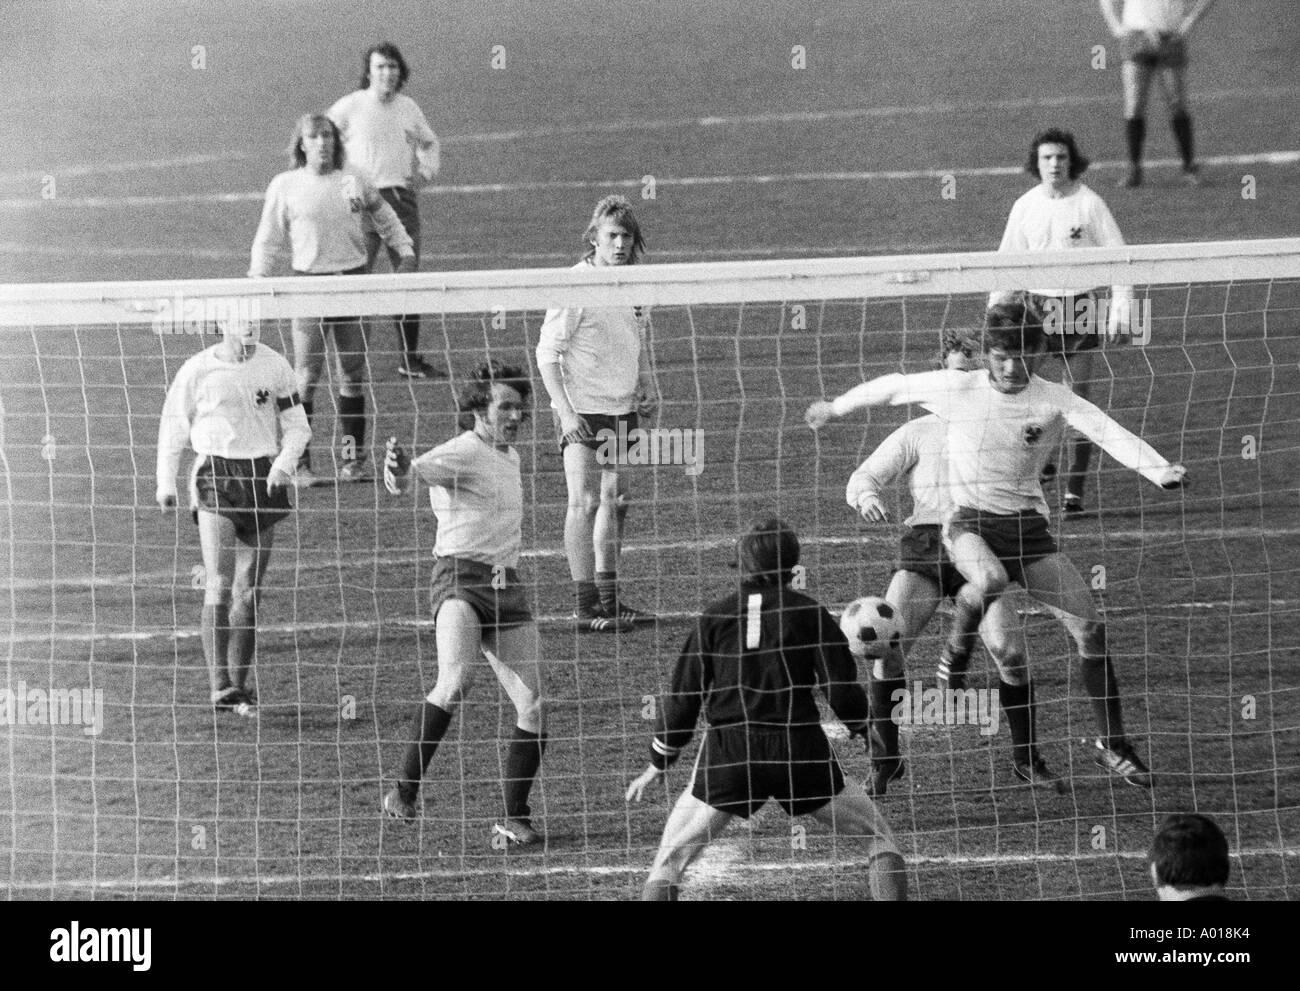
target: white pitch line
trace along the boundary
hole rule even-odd
[[[172,587],[189,585],[190,575],[173,571],[142,572],[59,577],[53,582],[41,579],[21,579],[0,583],[0,589],[26,592],[65,589]],[[1300,536],[1300,527],[1232,527],[1220,529],[1159,529],[1089,530],[1083,533],[1057,532],[1058,540],[1064,543],[1101,537],[1111,540],[1154,540],[1195,538],[1197,542],[1223,539],[1274,538],[1281,536]],[[354,571],[412,564],[423,561],[433,565],[431,551],[386,555],[353,555],[345,561],[335,558],[321,560],[299,559],[289,556],[274,557],[268,570],[270,574],[298,574],[311,571]],[[675,551],[716,550],[733,546],[734,538],[712,538],[693,542],[632,543],[624,546],[624,555],[655,555]],[[868,546],[878,543],[892,549],[896,534],[883,534],[873,537],[825,537],[802,540],[803,546]],[[526,559],[558,559],[566,554],[562,547],[525,549],[520,556]],[[198,564],[196,548],[191,555]]]
[[[89,878],[55,879],[49,882],[15,881],[3,886],[10,891],[26,891],[79,889],[96,890],[160,890],[169,888],[259,886],[267,887],[351,883],[388,883],[480,877],[536,878],[562,876],[620,876],[648,874],[650,861],[634,865],[561,865],[541,863],[528,867],[474,868],[429,871],[303,874],[299,875],[249,875],[180,876],[165,878],[111,879]],[[903,858],[911,866],[989,866],[1067,863],[1093,861],[1144,860],[1149,856],[1145,849],[1099,853],[1056,854],[1048,853],[1002,855],[914,854]],[[735,874],[769,874],[803,870],[866,869],[870,862],[861,858],[808,860],[791,858],[787,861],[739,862],[728,865]],[[1244,849],[1233,854],[1236,858],[1274,857],[1300,858],[1300,848]],[[690,887],[693,872],[688,874],[685,884]]]
[[[899,181],[953,177],[985,177],[1018,175],[1024,171],[1021,165],[900,170],[804,172],[769,174],[740,174],[678,177],[656,176],[656,185],[662,187],[696,187],[758,184]],[[140,196],[25,198],[0,200],[0,210],[21,210],[61,208],[92,209],[127,209],[185,204],[261,203],[264,197],[263,191]],[[573,190],[641,188],[642,179],[615,179],[584,179],[426,186],[420,192],[425,196],[498,194],[552,190]],[[1234,155],[1207,156],[1199,159],[1200,164],[1211,168],[1250,165],[1288,165],[1300,163],[1300,150],[1283,150]],[[1167,158],[1145,162],[1146,169],[1182,167],[1181,160]],[[1091,164],[1092,170],[1116,170],[1128,168],[1127,161],[1111,160]]]
[[[1111,105],[1117,101],[1113,95],[1069,95],[1008,98],[988,101],[952,102],[733,115],[585,122],[536,128],[523,128],[500,131],[441,135],[441,144],[450,146],[534,140],[590,134],[626,134],[631,132],[758,125],[799,124],[878,118],[882,119],[980,113],[990,111]],[[205,154],[124,162],[104,162],[11,173],[0,173],[0,182],[39,182],[49,173],[59,177],[161,170],[224,161],[269,159],[273,153],[269,152]],[[1235,99],[1284,99],[1297,93],[1297,86],[1197,91],[1197,101],[1203,103]]]

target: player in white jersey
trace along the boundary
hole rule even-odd
[[[831,402],[812,403],[805,418],[814,430],[832,419],[872,405],[920,403],[946,422],[950,489],[955,508],[945,524],[944,537],[949,556],[967,581],[955,600],[956,614],[941,664],[941,674],[965,671],[975,632],[987,608],[1014,580],[1058,615],[1077,644],[1085,688],[1091,697],[1100,734],[1096,742],[1098,764],[1132,784],[1150,787],[1150,774],[1125,736],[1114,668],[1107,652],[1106,629],[1087,585],[1071,561],[1060,553],[1048,529],[1048,511],[1039,480],[1042,466],[1066,425],[1084,433],[1118,461],[1163,488],[1180,488],[1187,471],[1180,465],[1172,465],[1147,444],[1061,384],[1048,382],[1033,373],[1043,353],[1043,327],[1022,303],[993,307],[986,316],[983,347],[987,370],[965,373],[949,371],[885,376],[860,385]]]
[[[228,321],[224,327],[222,341],[185,361],[168,391],[159,428],[156,501],[164,513],[177,506],[177,470],[186,445],[198,454],[190,478],[190,504],[199,530],[205,577],[200,640],[209,674],[211,702],[217,710],[253,715],[256,700],[247,683],[255,653],[258,601],[273,542],[273,526],[291,511],[287,493],[293,469],[312,436],[299,399],[292,369],[281,355],[258,341],[258,323]]]
[[[309,114],[298,120],[289,149],[295,168],[276,176],[268,188],[260,224],[254,240],[249,275],[255,278],[271,275],[286,244],[291,248],[291,266],[297,275],[361,274],[366,271],[366,245],[363,217],[368,215],[393,250],[400,254],[399,272],[415,271],[413,244],[394,211],[360,175],[343,167],[343,150],[335,124],[323,115]],[[340,384],[337,404],[342,440],[341,481],[365,481],[373,478],[367,457],[365,384],[367,367],[364,335],[360,320],[352,316],[293,320],[294,363],[303,406],[310,421],[315,391],[323,370],[327,335],[332,334],[338,359]],[[306,452],[294,480],[301,487],[309,487],[317,482]]]
[[[339,129],[349,165],[374,185],[394,211],[412,240],[417,263],[422,239],[417,193],[420,183],[432,181],[440,167],[440,144],[420,107],[402,91],[410,75],[406,61],[396,46],[386,42],[370,46],[364,54],[360,88],[337,101],[327,113]],[[398,336],[399,374],[417,380],[445,375],[419,355],[420,316],[416,314],[394,316]],[[382,245],[378,231],[367,230],[367,267],[372,271]],[[400,253],[389,247],[389,260],[395,270],[400,265]]]
[[[1090,163],[1069,131],[1050,129],[1034,135],[1025,169],[1040,182],[1013,204],[998,251],[1024,252],[1124,246],[1124,238],[1105,202],[1080,179]],[[1048,352],[1060,356],[1065,367],[1065,380],[1084,400],[1090,396],[1094,373],[1094,357],[1104,335],[1114,337],[1129,329],[1131,290],[1129,286],[1113,286],[1108,301],[1103,290],[1085,285],[1031,287],[1024,299],[1043,315]],[[1066,476],[1065,512],[1078,514],[1083,508],[1083,493],[1094,446],[1084,437],[1073,438]],[[990,294],[990,305],[1013,300],[1013,294],[998,292]],[[1047,478],[1055,474],[1055,463],[1049,460],[1044,468]]]
[[[527,846],[542,842],[543,836],[532,824],[528,798],[546,746],[542,705],[541,643],[517,568],[521,549],[523,494],[519,456],[514,446],[533,387],[522,370],[490,361],[480,366],[458,396],[459,411],[473,415],[473,427],[411,462],[395,438],[389,442],[384,471],[385,486],[395,496],[406,490],[411,473],[427,486],[438,525],[431,603],[436,628],[438,680],[419,709],[395,787],[386,794],[382,807],[390,817],[409,820],[416,816],[416,799],[423,775],[451,720],[456,705],[468,694],[477,658],[485,657],[516,709],[516,726],[504,761],[505,820],[493,828],[509,842]]]
[[[1193,130],[1186,90],[1187,40],[1197,23],[1213,4],[1212,0],[1099,0],[1102,14],[1112,35],[1121,43],[1123,55],[1122,77],[1124,93],[1124,111],[1129,168],[1121,182],[1123,187],[1134,188],[1142,183],[1142,152],[1146,131],[1146,108],[1152,81],[1158,76],[1171,116],[1171,124],[1180,153],[1185,181],[1193,185],[1200,184],[1194,153]]]
[[[889,781],[901,778],[905,769],[900,757],[898,725],[892,718],[895,693],[906,689],[903,664],[915,641],[927,625],[944,597],[955,597],[964,581],[942,546],[942,524],[952,510],[947,475],[947,425],[931,413],[912,420],[890,434],[848,479],[846,502],[871,523],[889,523],[889,513],[882,495],[892,484],[905,479],[912,497],[912,513],[904,522],[907,529],[900,539],[899,561],[884,598],[900,613],[902,632],[899,650],[875,660],[867,683],[871,712],[870,746],[873,771],[870,794],[884,796]],[[1033,786],[1061,789],[1061,779],[1051,772],[1037,748],[1033,695],[1024,636],[1014,609],[1003,596],[992,602],[980,625],[981,636],[1000,673],[999,699],[1011,729],[1014,775]],[[939,366],[966,372],[975,360],[970,343],[961,332],[945,332]],[[948,688],[963,688],[961,677],[949,677]]]
[[[617,633],[640,622],[653,622],[653,615],[625,604],[618,593],[617,571],[626,517],[630,503],[626,449],[608,443],[608,438],[637,437],[640,420],[650,418],[659,406],[648,350],[649,314],[643,307],[620,307],[551,309],[547,312],[536,353],[540,374],[550,397],[565,468],[568,498],[565,526],[565,546],[576,598],[575,621],[579,630]],[[578,267],[636,264],[646,246],[630,203],[620,195],[601,199],[584,235],[585,255]]]

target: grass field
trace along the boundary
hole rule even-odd
[[[814,441],[800,420],[806,402],[877,372],[924,367],[940,326],[970,320],[976,300],[872,304],[865,338],[861,302],[832,305],[798,333],[777,305],[657,311],[654,357],[667,400],[663,423],[706,427],[706,468],[697,478],[666,466],[639,474],[624,569],[637,598],[666,617],[659,627],[614,639],[574,635],[560,539],[565,485],[543,414],[522,446],[528,513],[524,536],[548,665],[552,743],[535,803],[551,840],[544,854],[504,853],[488,845],[510,708],[486,670],[434,762],[418,825],[388,824],[377,814],[416,700],[432,686],[436,659],[424,604],[434,533],[428,506],[365,486],[316,490],[277,532],[257,664],[259,721],[213,721],[198,646],[197,531],[152,506],[154,443],[165,383],[198,342],[132,328],[7,331],[0,375],[9,497],[0,536],[8,545],[6,685],[95,686],[105,692],[105,730],[0,728],[0,883],[11,898],[624,898],[638,891],[667,812],[667,799],[629,810],[621,792],[646,755],[645,698],[661,690],[692,611],[727,588],[730,535],[759,508],[777,509],[801,530],[813,594],[831,604],[885,588],[896,533],[860,524],[841,502],[845,477],[904,414],[832,426]],[[444,140],[445,171],[424,199],[426,269],[570,264],[591,203],[608,188],[638,195],[644,175],[657,177],[657,198],[637,202],[656,261],[992,248],[1027,177],[1013,173],[1036,126],[1069,125],[1096,162],[1091,175],[1131,242],[1290,236],[1300,221],[1300,123],[1279,109],[1300,94],[1295,12],[1281,0],[1216,9],[1194,46],[1193,95],[1208,184],[1185,190],[1163,166],[1140,191],[1113,190],[1121,154],[1117,67],[1089,67],[1104,28],[1091,3],[1049,15],[1025,0],[937,5],[726,3],[455,5],[384,4],[383,17],[324,4],[125,4],[111,22],[73,4],[29,3],[13,11],[20,84],[0,95],[0,118],[21,136],[0,166],[0,282],[242,275],[262,196],[297,113],[323,107],[354,85],[360,47],[384,35],[400,43],[416,70],[409,87]],[[1191,470],[1195,485],[1182,495],[1158,492],[1105,461],[1088,501],[1100,512],[1059,525],[1063,546],[1085,572],[1106,567],[1105,604],[1130,727],[1159,778],[1152,794],[1111,783],[1089,761],[1090,710],[1060,626],[1030,608],[1027,617],[1047,757],[1072,788],[1051,799],[1013,785],[1004,733],[991,741],[972,728],[904,730],[910,777],[884,801],[923,899],[1150,898],[1142,853],[1166,812],[1196,808],[1219,819],[1235,851],[1233,893],[1262,900],[1300,895],[1300,599],[1298,286],[1250,283],[1158,291],[1153,346],[1114,352],[1100,396],[1116,417]],[[705,855],[687,894],[713,898],[866,898],[861,851],[810,828],[805,843],[772,808]],[[375,361],[376,434],[439,442],[454,428],[447,384],[407,385]],[[484,331],[476,318],[427,324],[427,351],[460,371],[481,354]],[[492,349],[530,361],[541,314],[514,314]],[[1167,160],[1173,147],[1157,102],[1148,155]],[[928,680],[939,641],[920,643],[908,674]],[[858,746],[839,743],[849,773],[867,773]],[[942,199],[939,175],[956,175],[957,199]],[[791,46],[806,46],[807,69],[791,69]],[[491,46],[505,46],[506,69],[490,69]],[[674,794],[690,774],[686,760],[668,781]],[[1242,436],[1256,438],[1258,458],[1242,459]],[[1243,175],[1255,176],[1257,199],[1242,199]]]

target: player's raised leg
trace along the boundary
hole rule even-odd
[[[535,623],[528,623],[521,626],[498,630],[485,636],[483,652],[516,711],[516,724],[507,750],[503,782],[505,821],[494,826],[494,832],[519,845],[527,846],[542,842],[543,836],[533,825],[529,798],[547,745],[542,698],[541,647],[540,637]]]
[[[716,837],[720,836],[732,819],[732,815],[712,807],[692,794],[692,790],[689,786],[679,798],[668,818],[656,857],[643,891],[642,901],[677,901],[682,876],[690,865]]]
[[[234,521],[217,513],[200,509],[197,515],[203,561],[205,585],[200,627],[201,641],[210,683],[210,700],[217,710],[231,710],[238,701],[238,693],[232,682],[227,664],[230,639],[230,598],[237,540]]]
[[[448,599],[439,606],[435,619],[438,666],[437,682],[417,711],[410,739],[405,749],[396,786],[385,795],[384,811],[394,818],[411,819],[416,815],[415,801],[424,773],[449,725],[456,707],[469,692],[472,679],[472,665],[481,652],[482,635],[478,617],[470,603],[457,599]]]
[[[1088,586],[1071,561],[1062,554],[1054,554],[1034,562],[1023,569],[1025,586],[1030,595],[1051,608],[1061,619],[1077,645],[1084,685],[1091,699],[1099,734],[1096,744],[1098,765],[1136,786],[1151,787],[1150,773],[1125,735],[1122,717],[1122,707],[1114,666],[1108,655],[1105,624],[1097,610]]]
[[[945,544],[952,562],[967,582],[954,598],[954,618],[942,654],[937,674],[938,686],[945,689],[963,689],[976,633],[989,606],[1007,587],[1009,580],[1005,567],[979,534],[964,528],[963,513],[979,516],[975,511],[958,511],[945,528]]]
[[[867,847],[869,886],[874,901],[907,901],[907,878],[906,865],[899,851],[887,822],[875,804],[856,782],[846,781],[844,788],[829,802],[811,814],[816,819],[829,827],[840,837],[862,837]]]

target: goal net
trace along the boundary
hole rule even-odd
[[[881,802],[911,869],[914,898],[1146,898],[1146,853],[1153,831],[1171,811],[1205,811],[1222,825],[1234,854],[1231,888],[1251,899],[1300,896],[1300,518],[1300,240],[1142,246],[1032,255],[971,254],[325,278],[0,286],[3,654],[0,706],[0,872],[8,898],[618,898],[638,892],[672,801],[689,780],[697,741],[645,803],[626,805],[625,786],[646,764],[652,721],[692,615],[735,586],[734,537],[758,512],[777,512],[800,532],[806,590],[835,611],[861,595],[884,595],[897,555],[899,524],[868,524],[845,504],[847,476],[914,408],[876,409],[810,432],[802,418],[809,403],[885,373],[931,369],[944,330],[978,325],[988,293],[1045,284],[1133,287],[1137,333],[1096,351],[1090,399],[1191,474],[1186,491],[1164,492],[1100,454],[1088,474],[1084,515],[1061,519],[1057,487],[1047,488],[1053,531],[1103,608],[1130,735],[1156,775],[1153,791],[1129,787],[1093,764],[1093,718],[1073,643],[1050,612],[1017,590],[1009,593],[1027,633],[1043,755],[1068,784],[1064,795],[1026,788],[1011,775],[1007,726],[923,715],[900,729],[907,774]],[[204,577],[196,527],[185,509],[161,514],[153,499],[158,420],[167,386],[187,357],[217,342],[215,320],[233,314],[259,318],[263,343],[291,358],[290,320],[360,315],[368,328],[367,433],[361,447],[379,458],[389,435],[422,452],[457,432],[452,382],[399,377],[392,314],[420,314],[425,357],[457,378],[489,356],[528,367],[536,390],[520,443],[525,501],[523,568],[543,642],[550,744],[531,804],[550,841],[537,853],[502,849],[491,841],[514,710],[485,664],[431,764],[414,824],[383,820],[379,801],[396,776],[415,707],[438,676],[428,592],[436,525],[423,489],[395,499],[378,484],[332,481],[357,442],[338,425],[338,369],[328,361],[314,398],[313,464],[329,484],[296,493],[297,510],[277,527],[261,605],[254,677],[261,713],[249,721],[212,711],[198,632]],[[652,463],[633,467],[620,581],[628,602],[659,615],[658,624],[618,635],[576,633],[563,537],[567,498],[563,467],[534,354],[546,307],[651,306],[653,367],[662,397]],[[866,898],[863,845],[769,808],[717,840],[688,876],[687,897]],[[938,615],[907,658],[907,683],[931,687],[947,618]],[[868,778],[868,760],[825,713],[847,775]],[[994,666],[977,650],[969,687],[997,689]],[[1060,380],[1062,363],[1049,358],[1039,373]]]

